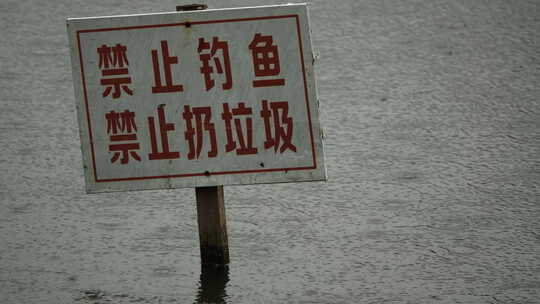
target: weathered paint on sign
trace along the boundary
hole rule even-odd
[[[91,18],[68,19],[68,32],[71,50],[75,94],[77,105],[87,191],[94,192],[240,184],[325,180],[326,176],[320,127],[307,10],[305,5],[277,6]]]

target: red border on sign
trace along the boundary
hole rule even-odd
[[[299,15],[292,15],[271,16],[261,17],[200,21],[186,22],[182,23],[162,24],[109,28],[81,30],[77,30],[77,41],[85,104],[86,116],[88,127],[94,177],[95,182],[111,182],[137,180],[165,178],[196,177],[194,176],[216,175],[239,174],[283,171],[304,170],[312,170],[317,168],[315,147],[308,93],[302,41],[299,19]],[[312,151],[312,157],[313,165],[305,167],[274,168],[230,171],[191,173],[154,176],[147,176],[120,178],[102,179],[98,179],[95,157],[95,153],[90,116],[86,84],[80,39],[80,34],[84,33],[124,30],[178,26],[185,26],[188,22],[190,25],[250,21],[273,19],[279,19],[281,18],[295,18],[297,27],[297,33],[299,42],[300,54],[304,85],[304,89]]]

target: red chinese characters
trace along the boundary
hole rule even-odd
[[[121,95],[121,89],[130,95],[133,95],[133,91],[127,85],[131,83],[131,77],[129,77],[128,65],[129,65],[126,52],[127,48],[125,45],[117,44],[111,47],[104,45],[96,49],[99,55],[99,66],[103,77],[100,81],[101,85],[105,86],[105,89],[102,94],[103,97],[107,97],[114,88],[112,96],[113,99],[118,99]]]
[[[208,152],[208,157],[212,158],[217,156],[217,143],[215,125],[211,121],[211,107],[195,107],[191,109],[187,104],[184,107],[183,117],[186,123],[185,139],[188,143],[189,148],[188,159],[199,158],[203,145],[204,131],[208,132],[210,148]],[[193,117],[195,117],[195,128],[193,125]]]
[[[159,152],[158,145],[155,121],[154,117],[148,117],[148,122],[151,145],[152,152],[148,155],[150,160],[161,159],[172,159],[180,157],[180,153],[171,151],[170,152],[168,136],[167,132],[175,130],[174,124],[166,122],[165,114],[164,110],[164,106],[159,106],[157,112],[158,110],[158,118],[159,122],[160,136],[161,148],[162,152]]]
[[[138,161],[142,161],[140,157],[136,152],[139,148],[139,143],[137,142],[137,133],[136,135],[137,128],[135,122],[135,113],[128,110],[119,113],[114,111],[111,111],[105,115],[107,122],[107,132],[110,136],[110,141],[116,143],[109,145],[109,151],[114,153],[110,161],[114,163],[122,156],[120,163],[126,165],[129,161],[129,155]]]
[[[171,65],[178,63],[178,58],[175,56],[169,56],[168,41],[161,41],[161,47],[163,67],[163,71],[165,79],[165,85],[162,84],[161,77],[161,73],[158,55],[158,51],[154,49],[151,51],[155,84],[152,88],[152,93],[182,92],[184,87],[180,84],[173,84],[172,76]]]
[[[253,68],[256,78],[264,77],[265,79],[253,80],[253,86],[256,87],[281,86],[285,85],[285,80],[282,78],[267,78],[269,77],[278,76],[280,73],[280,67],[278,47],[273,44],[273,37],[269,35],[263,35],[260,33],[256,33],[248,48],[252,51]]]
[[[231,110],[228,103],[224,103],[222,117],[225,123],[225,128],[227,140],[226,149],[226,153],[236,149],[236,155],[256,154],[258,150],[253,145],[253,131],[251,114],[252,116],[252,109],[245,106],[244,102],[238,103],[238,107]],[[244,129],[242,126],[241,116],[246,116],[245,120]],[[233,122],[236,135],[236,141],[233,131]]]
[[[288,102],[284,101],[267,103],[269,102],[263,99],[262,104],[261,117],[263,118],[264,122],[266,138],[265,145],[266,149],[273,147],[275,152],[279,151],[282,153],[288,149],[294,152],[297,151],[296,146],[292,144],[293,124],[293,119],[288,116],[289,110]],[[273,128],[270,127],[273,123]],[[281,147],[280,142],[282,142]]]
[[[197,160],[203,158],[217,158],[219,153],[251,156],[260,153],[264,156],[278,157],[284,153],[296,153],[299,147],[303,152],[302,139],[293,138],[294,124],[293,116],[299,108],[291,108],[287,97],[282,95],[285,78],[281,70],[277,36],[254,33],[249,44],[235,45],[216,36],[202,37],[195,41],[196,46],[185,44],[180,51],[178,43],[160,40],[160,48],[139,50],[135,57],[148,56],[142,59],[152,66],[135,71],[137,62],[133,62],[132,71],[137,81],[133,83],[128,70],[127,46],[120,44],[112,46],[102,45],[97,48],[102,77],[101,84],[104,88],[103,97],[111,95],[113,99],[121,98],[121,93],[134,94],[130,88],[146,79],[146,91],[138,91],[137,97],[147,94],[136,107],[147,118],[149,138],[141,138],[143,146],[149,145],[148,160],[180,159],[182,154],[186,153],[187,160]],[[109,111],[106,115],[107,131],[110,141],[108,152],[112,153],[111,163],[127,164],[131,160],[141,161],[134,112],[126,110],[122,112]],[[188,91],[169,99],[166,95],[152,96],[148,89],[151,85],[152,94],[181,92]],[[234,72],[232,62],[245,62]],[[200,106],[201,96],[209,98],[207,105]],[[237,77],[233,91],[233,73]],[[225,100],[243,101],[234,104]],[[150,110],[145,102],[153,103]],[[272,90],[258,88],[277,87]],[[180,76],[180,72],[192,75]],[[295,82],[293,76],[287,81]],[[178,55],[183,59],[181,65]],[[276,98],[280,101],[268,100]],[[135,101],[130,99],[125,102]]]
[[[225,73],[225,81],[222,85],[223,90],[228,90],[232,88],[233,81],[232,76],[230,59],[229,55],[228,42],[219,40],[218,37],[213,37],[212,42],[206,42],[203,38],[199,38],[198,51],[200,60],[202,64],[200,71],[204,75],[205,87],[207,91],[213,88],[215,84],[212,74],[216,71],[219,75]],[[217,51],[221,51],[221,56],[218,56]],[[213,59],[214,67],[212,67],[211,60]]]

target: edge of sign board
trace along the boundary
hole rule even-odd
[[[67,22],[67,26],[68,42],[70,50],[70,55],[72,75],[76,110],[77,118],[79,129],[80,145],[85,183],[85,189],[87,193],[93,193],[90,188],[90,184],[92,181],[90,177],[92,175],[88,171],[89,155],[83,150],[83,144],[85,141],[85,130],[87,129],[85,113],[89,112],[80,108],[82,105],[76,100],[83,100],[84,98],[83,91],[80,85],[82,81],[78,52],[74,52],[73,50],[78,50],[77,39],[77,35],[76,31],[71,29],[70,24],[72,21],[68,19]]]
[[[149,13],[132,14],[118,15],[98,16],[86,17],[67,17],[66,20],[67,21],[89,20],[100,19],[121,18],[128,17],[147,16],[152,15],[167,15],[172,13],[177,14],[205,14],[209,12],[224,11],[242,10],[249,9],[264,9],[269,8],[284,7],[303,6],[305,7],[309,5],[308,3],[288,3],[286,4],[255,6],[237,7],[227,8],[211,9],[188,11],[172,11]]]

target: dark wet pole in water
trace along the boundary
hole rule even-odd
[[[198,226],[199,232],[201,260],[202,266],[228,265],[229,261],[229,255],[228,240],[226,224],[226,216],[225,212],[223,186],[214,186],[210,187],[196,187],[197,212]]]
[[[227,296],[226,291],[226,286],[229,281],[229,271],[228,266],[222,266],[218,267],[212,266],[202,266],[199,284],[199,288],[196,299],[194,303],[196,304],[209,303],[227,303],[226,300]]]

